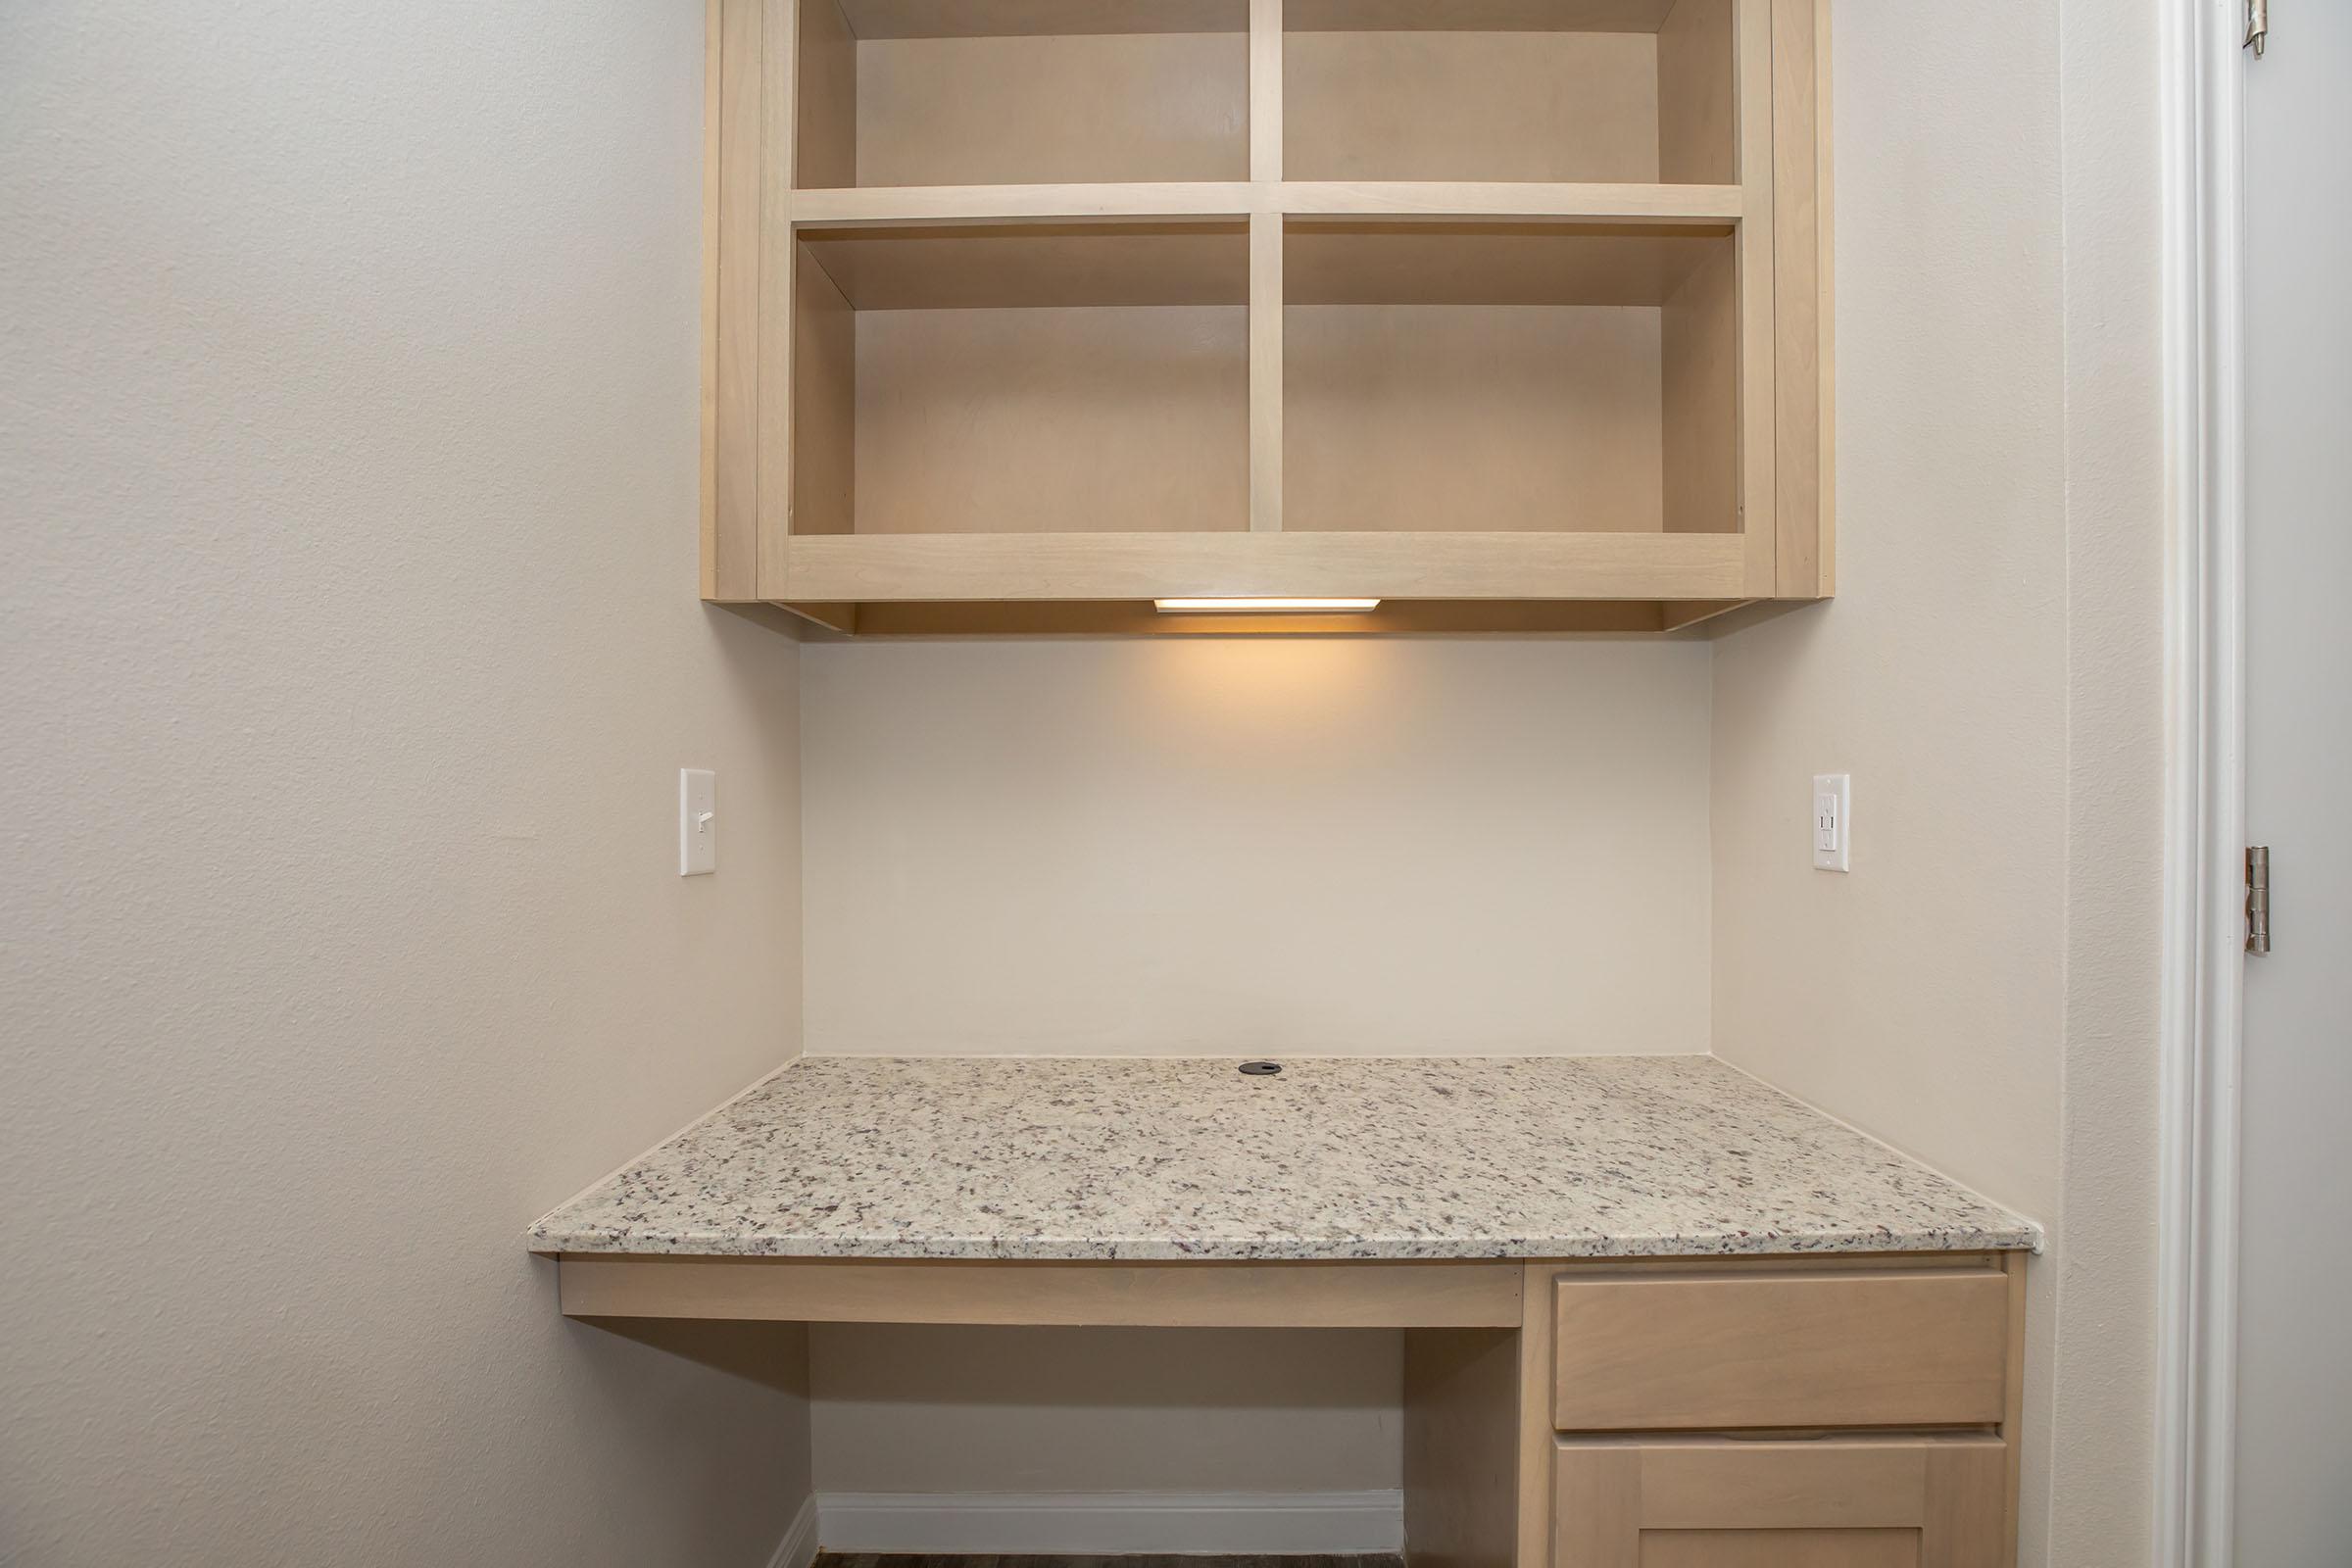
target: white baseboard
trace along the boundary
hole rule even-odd
[[[817,1496],[812,1494],[805,1499],[767,1564],[767,1568],[809,1568],[818,1551],[819,1532],[819,1509]]]
[[[1402,1550],[1402,1493],[1387,1490],[1328,1493],[822,1494],[816,1498],[819,1539],[827,1551],[1004,1554],[1233,1553],[1391,1553]]]

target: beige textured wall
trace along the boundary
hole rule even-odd
[[[2052,1250],[2034,1270],[2026,1483],[2026,1561],[2121,1568],[2147,1560],[2161,669],[2154,9],[2134,0],[2069,0],[2054,9],[1841,5],[1836,12],[1839,404],[1839,597],[1835,606],[1755,624],[1718,642],[1715,671],[1715,1038],[1717,1053],[2049,1223]],[[1854,774],[1854,873],[1846,878],[1810,870],[1803,836],[1810,774]]]
[[[1722,1055],[2039,1216],[2055,1208],[2065,941],[2067,560],[2058,99],[2054,17],[2021,10],[1994,26],[1980,7],[1840,7],[1836,13],[1838,598],[1743,629],[1714,644],[1715,1048]],[[1805,834],[1812,773],[1853,774],[1853,874],[1813,871]]]
[[[2159,11],[2141,0],[2065,0],[2061,33],[2068,432],[2068,751],[2067,971],[2060,1194],[2052,1255],[2046,1564],[2132,1568],[2149,1560],[2155,1486],[2158,1041],[2162,907],[2164,487],[2158,137]]]
[[[811,1054],[1491,1054],[1704,1052],[1708,1038],[1707,650],[1694,643],[1222,639],[1109,642],[811,646],[804,653],[807,1039]]]
[[[1298,640],[813,646],[803,652],[808,1046],[812,1054],[1360,1054],[1704,1052],[1708,1037],[1707,650],[1698,644]],[[1262,1391],[1254,1406],[1104,1409],[1099,1370],[991,1336],[822,1330],[813,1344],[819,1486],[848,1491],[1237,1490],[1370,1491],[1397,1484],[1395,1336],[1340,1337],[1305,1363],[1291,1335],[1139,1335],[1158,1386]],[[920,1357],[931,1396],[893,1396],[908,1357]],[[1019,1396],[997,1373],[1019,1354]]]
[[[1401,1337],[1394,1331],[1277,1331],[979,1329],[820,1325],[810,1331],[816,1484],[820,1492],[1363,1492],[1397,1488],[1401,1477]]]
[[[1838,8],[1842,599],[1702,647],[1600,643],[1167,643],[812,649],[805,662],[809,931],[798,929],[793,649],[691,599],[700,8],[64,6],[0,11],[0,297],[11,356],[0,408],[6,955],[0,1204],[0,1557],[23,1562],[760,1562],[809,1473],[794,1345],[766,1332],[617,1338],[557,1319],[548,1271],[514,1247],[526,1219],[792,1054],[800,956],[817,1051],[1590,1051],[1704,1049],[1721,1053],[2051,1222],[2056,1247],[2037,1276],[2030,1557],[2077,1565],[2144,1560],[2144,1213],[2154,637],[2146,7],[2125,0],[2031,7]],[[948,1380],[957,1337],[858,1332],[817,1343],[819,1472],[839,1489],[1043,1487],[1022,1446],[1094,1484],[1212,1486],[1237,1463],[1268,1488],[1393,1486],[1393,1341],[1348,1338],[1298,1365],[1278,1337],[1152,1344],[1111,1364],[1173,1387],[1255,1387],[1287,1414],[1250,1428],[1214,1404],[1152,1428],[1049,1382],[992,1412],[990,1379]],[[726,868],[681,883],[666,836],[680,762],[720,768]],[[1802,859],[1805,776],[1835,766],[1857,774],[1857,874],[1818,878]],[[917,1450],[915,1408],[993,1446]]]
[[[13,1564],[760,1565],[807,1485],[801,1372],[785,1336],[704,1332],[636,1343],[557,1316],[551,1267],[520,1248],[530,1218],[794,1054],[798,949],[794,648],[694,599],[702,7],[601,0],[548,7],[430,3],[243,6],[36,0],[0,7],[0,1559]],[[726,839],[716,878],[674,876],[675,768],[718,767]]]

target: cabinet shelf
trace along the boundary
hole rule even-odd
[[[1743,210],[1743,194],[1738,185],[1632,183],[1554,183],[1492,181],[1367,181],[1334,182],[1291,181],[1280,186],[1276,210],[1287,215],[1464,219],[1517,217],[1708,224],[1740,219]]]
[[[910,186],[800,190],[790,196],[792,221],[799,227],[873,227],[1056,220],[1097,218],[1248,217],[1252,207],[1251,185],[1243,181]]]
[[[820,270],[823,281],[852,311],[1037,310],[1131,306],[1248,306],[1250,291],[1247,221],[1229,219],[1159,219],[1139,220],[1053,220],[885,227],[808,227],[798,230],[801,257]]]
[[[800,598],[816,603],[1061,600],[1074,602],[1148,601],[1157,597],[1359,597],[1458,602],[1532,600],[1720,601],[1740,598],[1743,562],[1735,536],[1586,533],[1210,533],[1050,532],[1046,533],[796,537],[788,542],[790,571]]]
[[[1828,595],[1826,162],[1818,120],[1822,0],[717,0],[712,40],[704,583],[707,599],[784,604],[858,632],[1182,629],[1148,616],[1155,597],[1374,597],[1391,603],[1361,629],[1666,630],[1736,603]]]

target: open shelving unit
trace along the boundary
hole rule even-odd
[[[782,605],[840,632],[1352,630],[1669,631],[1746,602],[1826,598],[1831,589],[1826,0],[710,0],[703,596]],[[1329,619],[1153,615],[1154,598],[1380,598],[1379,613]]]

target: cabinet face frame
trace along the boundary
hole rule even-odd
[[[847,631],[873,606],[870,630],[1017,629],[1025,604],[1040,629],[1164,630],[1137,609],[1159,595],[1385,597],[1397,612],[1364,629],[1672,629],[1747,602],[1827,598],[1833,586],[1829,150],[1825,96],[1828,0],[1724,0],[1734,32],[1736,184],[1567,185],[1495,181],[1299,182],[1283,177],[1283,0],[1249,0],[1249,180],[1200,182],[889,188],[843,185],[840,94],[804,92],[803,55],[853,48],[833,0],[706,0],[710,53],[707,77],[702,595],[712,602],[784,604]],[[1288,219],[1344,217],[1733,224],[1738,270],[1737,533],[1283,532],[1283,259]],[[805,260],[799,230],[1114,219],[1218,218],[1249,225],[1248,518],[1247,531],[866,535],[794,530],[797,405],[812,396],[793,340]],[[806,167],[833,183],[797,189],[793,172]]]

